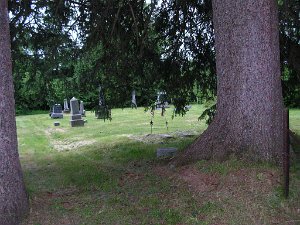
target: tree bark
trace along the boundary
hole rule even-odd
[[[222,159],[231,154],[241,155],[253,160],[259,160],[279,162],[283,145],[282,130],[283,102],[280,75],[279,42],[277,4],[276,0],[213,0],[213,19],[215,34],[216,64],[217,70],[217,113],[212,123],[204,133],[180,156],[174,162],[180,164],[201,159]]]
[[[14,90],[13,86],[12,69],[10,46],[9,24],[7,2],[6,0],[1,0],[0,3],[0,77],[0,225],[10,225],[19,224],[22,218],[28,211],[28,198],[25,189],[20,162],[19,160],[16,128],[15,115]]]

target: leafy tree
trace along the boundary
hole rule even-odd
[[[300,0],[288,0],[286,1],[279,1],[280,33],[281,60],[283,92],[286,106],[296,107],[300,107],[300,43]]]
[[[18,2],[14,1],[10,1],[11,22],[10,23],[12,38],[13,71],[14,77],[16,102],[18,109],[25,109],[48,108],[49,103],[55,101],[62,100],[70,95],[73,87],[70,87],[69,78],[73,76],[73,71],[74,67],[72,62],[77,58],[77,48],[74,49],[75,44],[72,40],[64,24],[66,20],[55,16],[56,11],[53,12],[54,6],[49,3],[42,1],[22,1]]]
[[[108,101],[113,106],[121,106],[129,105],[131,91],[135,89],[138,96],[138,105],[149,105],[155,98],[156,90],[165,90],[176,105],[177,113],[185,114],[184,106],[195,99],[195,86],[199,93],[202,100],[215,98],[216,94],[216,81],[214,39],[211,0],[197,1],[162,0],[160,5],[154,0],[149,5],[145,1],[123,0],[102,1],[90,0],[81,1],[75,0],[64,0],[62,1],[9,1],[12,16],[11,25],[16,93],[16,101],[18,106],[24,108],[35,108],[48,107],[46,102],[55,101],[62,101],[62,98],[71,98],[74,94],[87,102],[91,108],[97,101],[97,88],[100,84],[104,87]],[[291,105],[297,101],[299,74],[297,70],[297,51],[295,46],[299,46],[299,0],[291,0],[280,3],[280,19],[282,67],[284,71],[283,86],[285,100],[286,104]],[[98,46],[102,46],[99,55],[95,55]],[[94,61],[88,67],[83,64],[87,61]]]

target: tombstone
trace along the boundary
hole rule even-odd
[[[111,118],[111,109],[108,108],[108,106],[98,106],[95,111],[95,117],[98,119],[102,119],[106,120],[107,119],[111,120],[112,116]]]
[[[106,105],[104,95],[103,90],[101,86],[99,86],[99,105],[96,107],[95,112],[95,117],[98,119],[102,119],[106,120],[107,119],[111,120],[111,109]]]
[[[99,106],[105,106],[106,105],[105,102],[103,90],[103,89],[99,84]]]
[[[79,105],[78,100],[74,97],[70,100],[71,114],[70,121],[71,127],[84,126],[84,119],[83,121],[82,116],[79,111]]]
[[[53,105],[51,113],[51,117],[52,119],[57,118],[63,118],[62,108],[60,104],[56,104],[54,105]]]
[[[157,158],[163,158],[176,156],[175,155],[177,151],[177,148],[170,147],[168,148],[158,148],[156,154],[157,152],[156,156],[157,154]]]
[[[155,105],[156,109],[167,108],[169,108],[169,105],[167,101],[167,97],[166,92],[157,92],[157,99],[155,103]]]
[[[132,92],[132,93],[131,107],[133,108],[137,108],[136,98],[136,94],[134,89]]]
[[[83,101],[80,101],[80,107],[79,111],[82,116],[85,116],[85,113]]]
[[[64,113],[70,113],[70,109],[69,108],[67,99],[64,99]]]
[[[54,126],[59,126],[60,124],[60,122],[56,121],[54,122]]]
[[[187,105],[183,108],[187,111],[193,107],[191,105]]]

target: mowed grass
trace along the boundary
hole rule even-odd
[[[96,120],[92,112],[87,112],[86,123],[84,127],[71,128],[69,124],[69,115],[65,115],[64,119],[51,120],[47,113],[34,115],[17,116],[19,151],[27,189],[31,200],[31,212],[24,224],[86,224],[90,225],[97,224],[271,224],[275,221],[297,224],[300,220],[299,162],[295,161],[292,166],[291,185],[291,196],[289,200],[283,199],[280,178],[281,170],[269,165],[242,163],[234,157],[223,163],[201,161],[187,167],[170,170],[166,161],[157,159],[155,154],[158,147],[176,147],[182,150],[197,137],[183,134],[200,134],[206,127],[203,121],[199,122],[198,117],[204,108],[194,104],[185,117],[176,117],[172,120],[172,108],[168,109],[164,118],[157,109],[153,121],[153,134],[150,136],[150,123],[151,115],[142,108],[134,109],[112,109],[113,121]],[[291,110],[291,127],[300,135],[300,110]],[[53,121],[60,121],[60,127],[54,127]],[[159,134],[171,134],[171,139]],[[168,129],[165,127],[168,120]]]

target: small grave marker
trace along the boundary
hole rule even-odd
[[[158,159],[159,158],[167,158],[175,156],[177,152],[177,148],[171,147],[167,147],[169,148],[158,148],[156,154]]]

